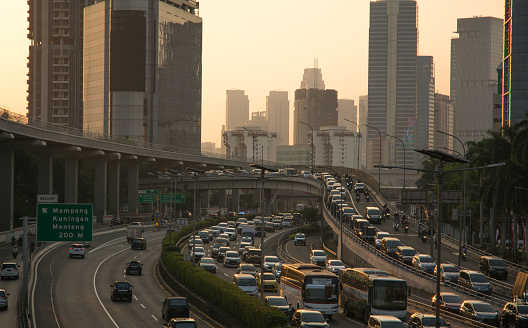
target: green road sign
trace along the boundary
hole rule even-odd
[[[156,195],[148,193],[146,194],[140,194],[142,193],[138,194],[138,202],[141,203],[154,203],[155,201],[155,197]]]
[[[149,193],[152,194],[159,194],[159,189],[146,189],[145,191],[148,195]]]
[[[59,204],[41,203],[37,205],[37,242],[44,242],[77,241],[81,242],[88,241],[92,241],[93,225],[93,213],[92,204]]]
[[[184,204],[185,202],[185,195],[183,194],[161,194],[161,203],[169,203]]]

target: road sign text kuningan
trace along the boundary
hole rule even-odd
[[[37,239],[39,242],[58,241],[92,241],[93,233],[93,208],[92,204],[37,204]]]

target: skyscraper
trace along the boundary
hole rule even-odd
[[[202,46],[202,19],[198,15],[198,3],[194,1],[155,0],[151,1],[122,1],[100,0],[84,9],[84,57],[83,61],[84,77],[84,129],[88,131],[148,142],[188,148],[199,151],[201,146],[201,68]]]
[[[528,61],[528,2],[524,0],[505,0],[505,9],[504,42],[502,91],[503,122],[503,126],[512,126],[523,119],[528,107],[528,67],[526,64]]]
[[[439,130],[445,132],[449,134],[453,134],[453,118],[454,114],[453,105],[448,95],[438,94],[440,93],[435,93],[434,118],[434,129]],[[436,133],[434,139],[434,149],[437,149],[441,146],[445,147],[449,149],[453,149],[454,139],[448,135]],[[456,155],[456,153],[452,155]]]
[[[368,125],[375,128],[368,128],[368,151],[372,154],[369,158],[375,163],[386,162],[392,165],[404,166],[404,149],[401,143],[395,138],[385,138],[385,134],[401,138],[407,150],[415,147],[416,94],[417,20],[417,5],[415,0],[379,0],[370,2],[369,55],[368,78]],[[382,145],[380,150],[380,136],[382,140]]]
[[[464,144],[468,141],[478,141],[486,136],[486,132],[493,128],[493,93],[496,92],[498,80],[496,70],[502,59],[502,33],[503,19],[488,17],[473,17],[457,19],[457,30],[458,38],[451,39],[451,83],[450,90],[454,108],[454,133]],[[454,149],[462,153],[463,149],[459,142],[455,142]]]
[[[324,90],[325,88],[325,84],[322,77],[322,72],[320,68],[314,67],[316,68],[305,68],[303,76],[303,81],[302,79],[300,89],[317,89]]]
[[[244,90],[226,90],[226,125],[225,130],[227,131],[234,130],[239,127],[245,126],[249,121],[249,98],[245,94]]]
[[[348,121],[352,121],[358,123],[357,120],[358,113],[357,112],[357,107],[354,103],[354,99],[338,99],[338,126],[344,126],[347,130],[357,132],[357,125]],[[350,120],[346,121],[345,119]]]
[[[44,0],[28,0],[29,10],[29,18],[28,37],[31,41],[28,60],[28,118],[73,128],[82,129],[83,99],[83,73],[82,69],[83,37],[83,7],[95,0],[60,1]]]
[[[268,130],[271,132],[277,132],[279,140],[279,145],[289,145],[289,108],[288,91],[270,91],[269,95],[266,98],[266,106],[268,122]]]
[[[431,56],[417,56],[417,108],[416,131],[416,138],[415,147],[418,149],[433,149],[434,143],[434,113],[435,99],[435,77],[433,57]],[[414,153],[415,160],[414,167],[422,166],[421,165],[425,156],[420,153]]]
[[[316,89],[298,89],[295,91],[294,128],[294,145],[304,145],[308,144],[308,138],[311,128],[315,131],[319,130],[323,126],[337,126],[338,117],[337,110],[338,105],[337,98],[337,91],[330,89],[326,90]]]
[[[363,169],[367,169],[367,139],[366,135],[367,127],[364,125],[367,124],[368,112],[368,95],[359,96],[359,102],[358,106],[359,114],[358,112],[359,119],[358,123],[360,127],[361,135],[360,133],[361,142],[360,153],[361,151],[360,161],[360,165]]]

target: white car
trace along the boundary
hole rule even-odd
[[[225,232],[229,237],[230,240],[236,240],[237,238],[237,234],[235,228],[226,228]]]
[[[412,261],[412,265],[413,267],[425,272],[433,274],[436,266],[436,262],[435,261],[430,255],[424,254],[416,254],[413,259]]]
[[[336,274],[338,273],[340,269],[345,269],[345,264],[340,260],[331,259],[327,261],[326,266],[326,270]]]
[[[227,227],[227,223],[226,222],[222,222],[218,224],[219,230],[220,228],[220,233],[224,233]]]
[[[0,276],[1,280],[8,279],[6,278],[18,279],[19,277],[19,271],[18,267],[20,267],[15,263],[3,263],[1,268],[0,271]]]
[[[79,257],[84,258],[85,256],[85,250],[84,245],[80,244],[74,244],[70,246],[70,250],[69,255],[70,258],[75,257]]]
[[[313,264],[323,267],[325,266],[328,259],[326,253],[322,250],[312,250],[310,254],[310,262]]]
[[[234,251],[227,251],[225,254],[223,263],[224,267],[238,267],[240,263],[240,260],[238,252]]]
[[[275,264],[280,262],[279,258],[276,256],[266,256],[264,257],[263,270],[266,272],[271,272],[272,269]]]
[[[194,247],[191,251],[191,258],[190,256],[191,261],[198,262],[199,262],[201,258],[206,256],[205,250],[204,247],[202,247],[196,246],[198,247]]]
[[[378,250],[380,247],[381,240],[385,237],[390,237],[390,233],[381,231],[379,231],[376,233],[375,240],[375,246]]]
[[[210,228],[212,233],[213,237],[218,237],[221,232],[220,233],[220,228],[217,226],[213,226]]]

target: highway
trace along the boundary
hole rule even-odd
[[[19,296],[22,285],[23,275],[23,261],[20,246],[17,259],[14,259],[12,255],[12,248],[10,244],[0,248],[0,263],[16,263],[20,265],[19,272],[19,279],[17,280],[9,279],[0,281],[0,289],[5,289],[8,294],[9,292],[8,301],[9,303],[8,310],[0,310],[0,322],[2,323],[2,327],[12,327],[16,327],[17,317],[17,300]]]
[[[33,317],[37,327],[153,327],[161,327],[167,322],[161,318],[161,302],[168,296],[176,295],[156,277],[157,263],[160,256],[162,239],[166,231],[156,232],[151,228],[146,228],[144,235],[147,241],[147,250],[131,250],[125,238],[125,230],[113,231],[95,236],[91,247],[86,249],[86,258],[69,258],[69,243],[56,243],[45,252],[36,264],[37,276],[37,284],[30,296],[34,298]],[[110,285],[117,280],[129,280],[133,286],[133,302],[111,302],[110,297]],[[124,275],[125,263],[130,260],[140,260],[143,264],[143,275]],[[196,318],[200,327],[214,327],[203,320],[191,310],[191,317]]]

